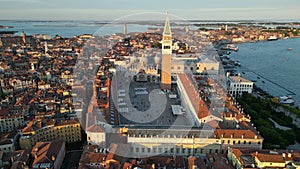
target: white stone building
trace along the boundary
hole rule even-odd
[[[244,93],[252,93],[253,89],[253,82],[238,75],[239,76],[227,76],[228,89],[228,93],[233,96],[236,97],[240,96]]]

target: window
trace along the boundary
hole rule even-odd
[[[164,46],[164,49],[170,49],[170,46]]]

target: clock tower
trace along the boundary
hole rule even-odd
[[[165,23],[164,32],[163,30],[162,48],[162,53],[161,78],[161,89],[168,90],[172,89],[171,88],[171,75],[172,57],[172,36],[169,18],[168,19],[168,15],[167,15]]]

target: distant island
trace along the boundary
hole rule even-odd
[[[13,28],[13,26],[8,26],[0,25],[0,29],[4,29]]]

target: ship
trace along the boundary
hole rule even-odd
[[[279,103],[283,104],[292,105],[293,105],[295,101],[293,100],[291,96],[287,95],[285,96],[280,96],[278,97]]]
[[[278,37],[274,35],[273,35],[269,37],[268,40],[269,41],[274,41],[278,40]]]
[[[239,50],[238,47],[233,44],[227,44],[227,45],[221,48],[221,49],[225,50],[238,51]]]

